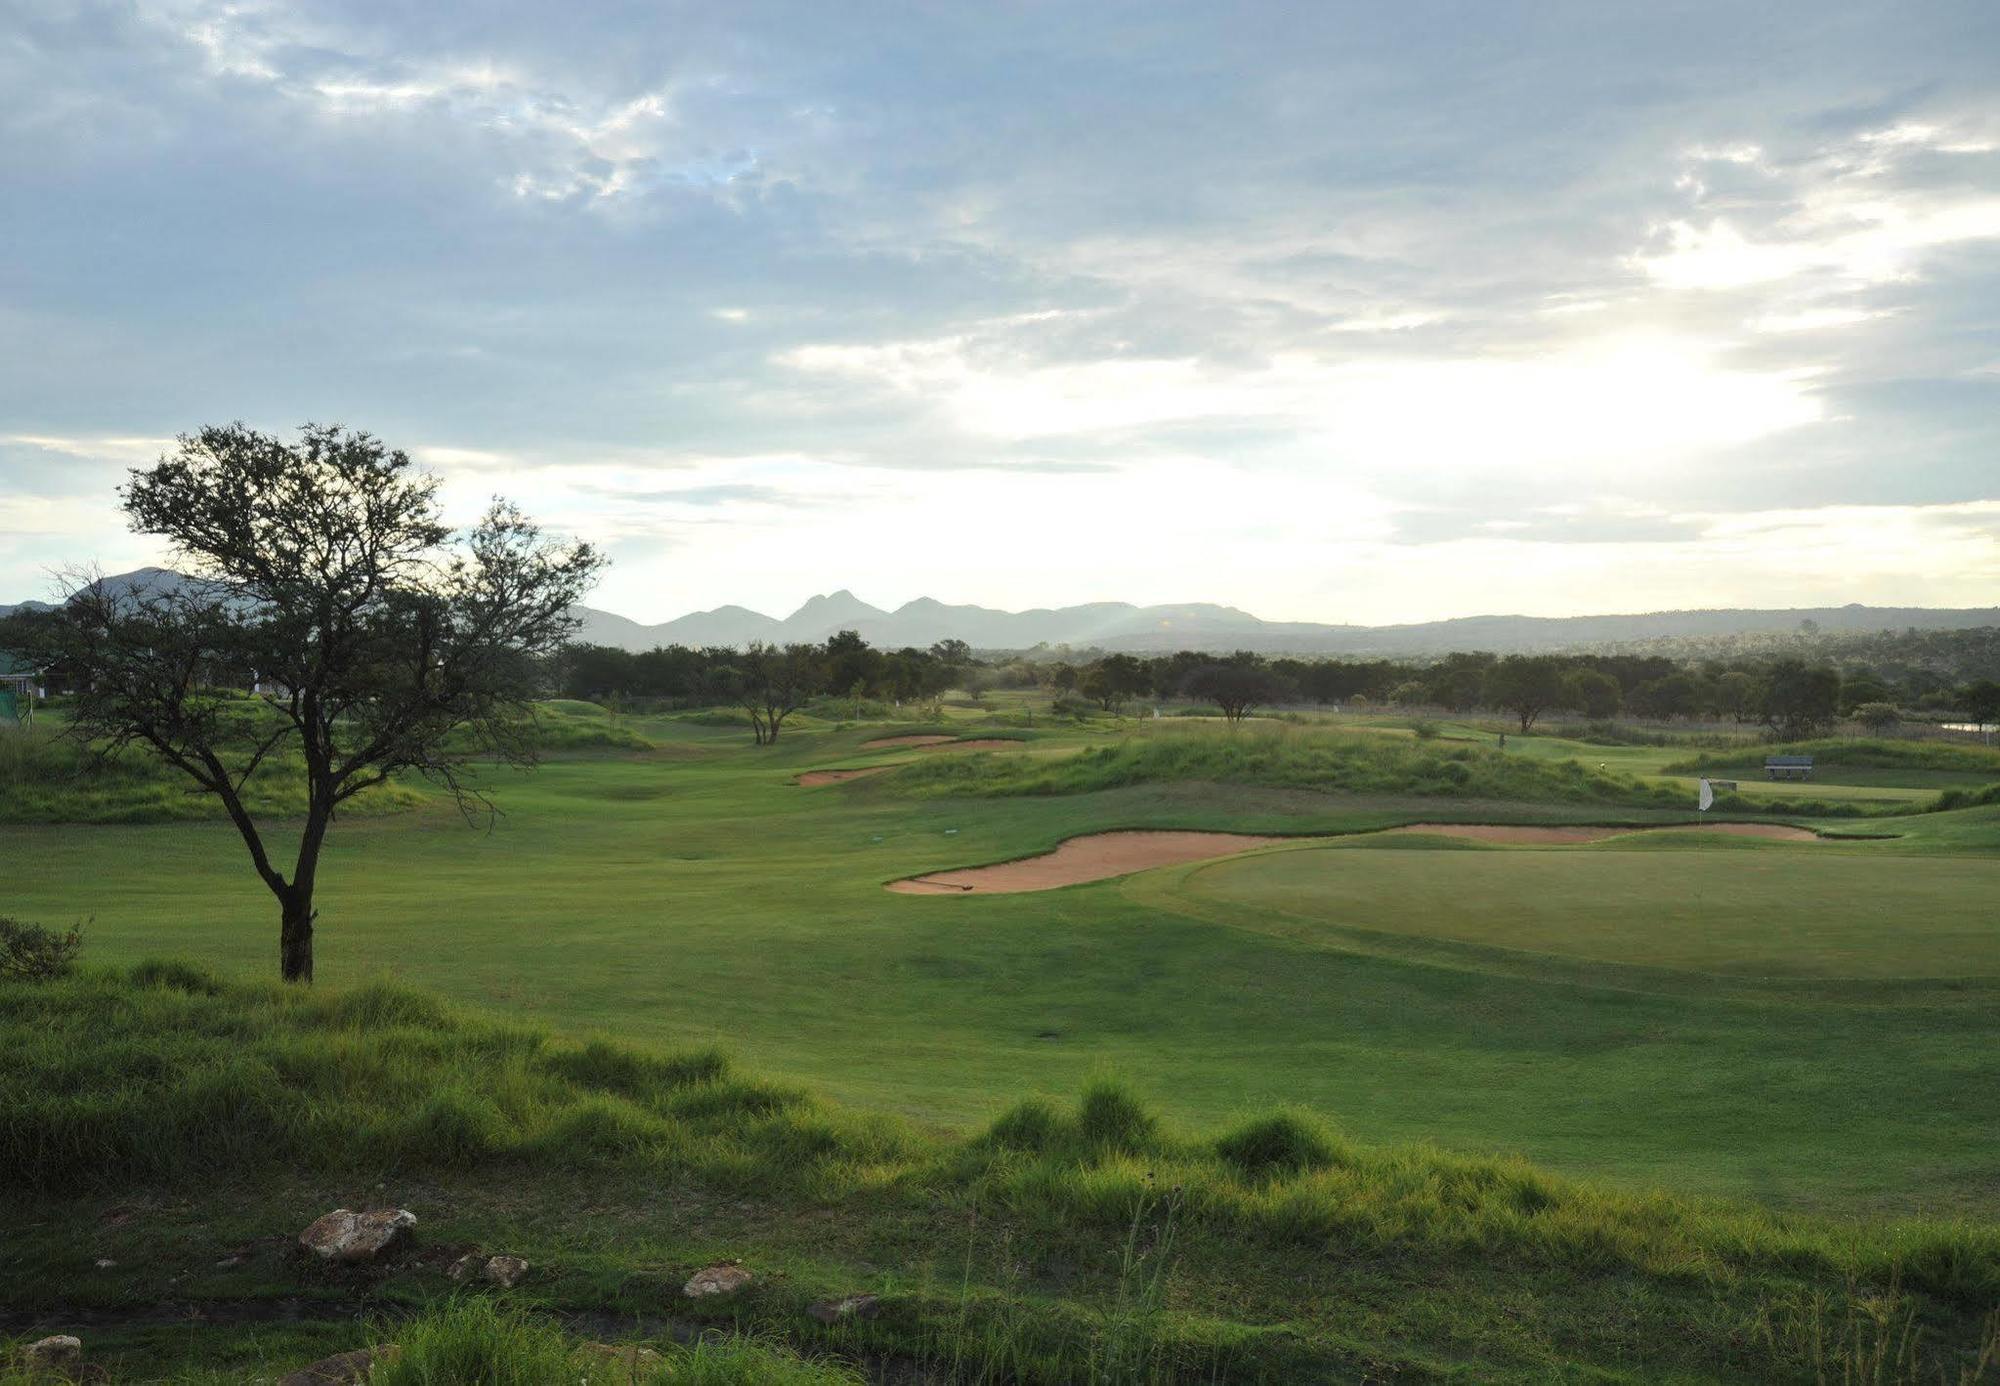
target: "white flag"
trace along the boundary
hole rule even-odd
[[[1699,781],[1699,796],[1698,809],[1705,812],[1710,809],[1714,802],[1714,793],[1710,781],[1704,777]]]

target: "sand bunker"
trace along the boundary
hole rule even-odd
[[[891,765],[832,769],[804,772],[796,777],[795,784],[807,787],[841,782],[887,772],[898,767]]]
[[[869,749],[908,746],[929,746],[953,742],[955,738],[948,735],[924,735],[918,734],[887,737],[874,739],[863,743],[864,749]]]
[[[926,745],[923,749],[932,751],[958,750],[1023,749],[1027,743],[1022,740],[999,738],[951,740],[940,743]]]
[[[1794,841],[1821,841],[1821,837],[1807,829],[1777,824],[1723,822],[1710,824],[1665,825],[1658,827],[1565,826],[1423,823],[1382,830],[1389,834],[1422,834],[1441,835],[1479,841],[1528,845],[1546,845],[1590,843],[1641,832],[1683,832]]]
[[[1008,893],[1046,890],[1119,876],[1156,867],[1230,855],[1295,839],[1281,837],[1197,831],[1133,831],[1109,832],[1069,839],[1047,854],[988,866],[938,872],[888,883],[886,889],[899,893],[932,894]]]

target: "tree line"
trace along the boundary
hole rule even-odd
[[[648,697],[684,706],[734,704],[749,710],[758,741],[774,740],[784,717],[816,696],[874,697],[901,704],[935,700],[949,689],[1040,688],[1064,705],[1115,712],[1137,702],[1195,702],[1214,706],[1230,721],[1271,706],[1367,704],[1506,713],[1526,732],[1549,713],[1568,713],[1603,721],[1626,713],[1651,720],[1698,718],[1761,724],[1784,736],[1808,736],[1847,716],[1886,729],[1915,706],[1983,723],[2000,720],[2000,684],[1984,679],[1913,695],[1909,685],[1802,659],[1783,657],[1689,664],[1659,655],[1506,655],[1458,652],[1433,662],[1322,660],[1184,651],[1152,656],[1108,652],[1083,661],[1016,656],[981,662],[960,640],[920,649],[876,650],[850,630],[820,644],[698,649],[674,646],[638,653],[602,646],[571,646],[560,659],[557,680],[567,696],[599,701]]]

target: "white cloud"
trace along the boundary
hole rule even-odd
[[[843,375],[928,402],[965,434],[1003,440],[1090,436],[1189,425],[1253,421],[1290,428],[1331,463],[1381,469],[1416,468],[1430,475],[1477,474],[1518,465],[1601,470],[1731,446],[1820,420],[1824,412],[1806,371],[1732,368],[1717,346],[1681,338],[1642,335],[1596,340],[1533,358],[1482,356],[1325,361],[1299,352],[1277,356],[1254,368],[1229,367],[1188,359],[1117,359],[1045,366],[1020,357],[991,357],[966,337],[866,346],[811,346],[785,353],[780,361],[802,371]]]

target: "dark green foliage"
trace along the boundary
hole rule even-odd
[[[68,975],[83,944],[81,926],[62,932],[0,916],[0,979],[46,980]]]

